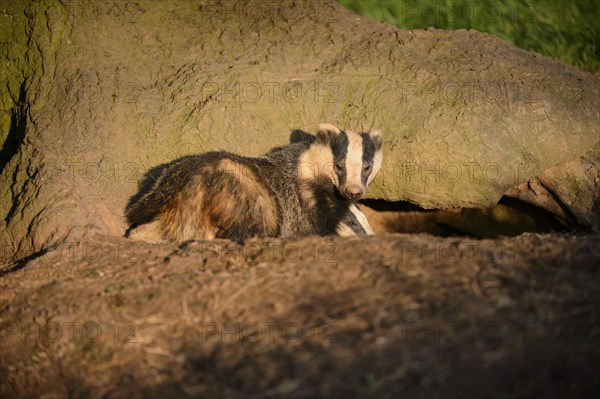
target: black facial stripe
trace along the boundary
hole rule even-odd
[[[355,233],[358,235],[366,235],[366,231],[360,223],[357,217],[349,210],[344,218],[344,221],[349,228]]]
[[[376,149],[375,145],[369,133],[364,132],[360,134],[363,140],[363,163],[372,163],[373,160],[375,155]]]
[[[376,151],[376,147],[371,137],[367,132],[360,133],[363,140],[363,158],[362,156],[363,164],[363,169],[361,177],[362,182],[366,185],[368,178],[372,172],[372,167],[374,162],[374,158]],[[364,165],[371,165],[371,168],[366,171],[364,169]]]
[[[338,177],[340,185],[344,183],[346,179],[346,173],[345,162],[348,149],[349,140],[347,134],[342,130],[333,141],[331,145],[334,161],[334,170]],[[343,166],[340,172],[335,167],[336,164],[340,164]]]
[[[361,224],[357,224],[353,226],[352,225],[352,230],[358,235],[366,235],[366,231],[365,230],[362,226]]]

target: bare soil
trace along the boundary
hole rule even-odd
[[[64,244],[34,259],[4,266],[0,280],[0,393],[2,397],[85,397],[98,398],[163,397],[230,398],[302,398],[306,397],[441,398],[466,397],[493,398],[583,398],[599,393],[599,289],[600,240],[598,236],[527,233],[513,238],[481,239],[400,234],[388,234],[364,238],[309,238],[297,241],[255,240],[240,244],[227,241],[191,242],[179,246],[136,243],[123,239],[98,236],[85,241]]]

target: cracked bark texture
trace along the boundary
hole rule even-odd
[[[426,208],[481,207],[493,206],[505,192],[548,209],[560,209],[562,220],[598,229],[599,195],[599,117],[600,79],[556,60],[523,50],[495,37],[474,31],[404,31],[354,15],[334,2],[286,1],[280,3],[171,1],[60,1],[2,3],[0,50],[5,61],[0,67],[2,92],[0,174],[3,254],[24,256],[64,241],[80,239],[89,234],[120,235],[124,232],[123,208],[128,198],[136,192],[138,180],[147,168],[186,154],[221,149],[254,156],[286,142],[292,129],[315,130],[318,122],[329,122],[353,130],[381,129],[385,135],[386,159],[368,196],[392,201],[406,200]],[[517,187],[542,181],[543,195]]]

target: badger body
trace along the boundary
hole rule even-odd
[[[150,235],[157,239],[179,242],[193,239],[202,240],[218,238],[241,240],[252,237],[272,237],[293,238],[311,235],[328,235],[335,234],[355,201],[361,198],[381,166],[381,136],[378,132],[364,133],[344,132],[332,125],[321,125],[314,141],[297,143],[277,148],[260,157],[246,157],[226,152],[213,152],[183,157],[160,167],[156,181],[149,181],[147,189],[132,198],[126,209],[126,216],[130,226],[129,232],[141,225],[147,225]]]

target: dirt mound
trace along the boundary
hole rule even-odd
[[[458,397],[590,397],[599,392],[598,327],[600,243],[598,237],[526,234],[515,238],[480,240],[413,235],[387,235],[359,239],[313,238],[296,241],[262,240],[239,245],[228,241],[194,242],[180,246],[137,244],[124,240],[98,237],[90,241],[65,244],[28,264],[24,269],[5,274],[0,281],[1,338],[0,391],[3,397],[43,396],[62,397],[257,397],[409,397],[413,398]]]

